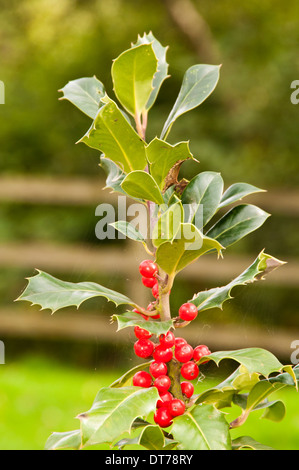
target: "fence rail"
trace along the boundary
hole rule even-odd
[[[44,243],[33,242],[27,243],[10,242],[0,244],[0,269],[8,267],[25,268],[30,276],[36,268],[57,273],[75,272],[80,282],[85,273],[106,274],[110,276],[119,276],[129,280],[127,295],[132,296],[136,302],[145,302],[146,289],[140,288],[140,280],[136,272],[136,267],[145,254],[141,245],[127,241],[120,247],[101,247],[72,244]],[[104,202],[117,203],[116,195],[101,189],[104,185],[103,179],[71,178],[48,178],[20,176],[0,177],[0,202],[72,206],[97,205]],[[114,336],[116,328],[105,319],[92,312],[81,317],[76,315],[70,323],[69,317],[64,315],[52,317],[44,313],[14,307],[7,309],[0,307],[0,336],[6,335],[53,338],[86,339],[100,339],[126,341],[130,335],[129,331],[123,331]],[[229,348],[255,346],[265,347],[280,355],[285,355],[294,339],[293,332],[281,330],[275,332],[275,342],[272,335],[262,329],[234,325],[187,329],[185,338],[195,342],[207,341],[212,347]],[[229,281],[250,265],[254,260],[254,256],[232,255],[218,261],[212,256],[203,257],[200,263],[192,264],[179,275],[180,279],[204,281],[209,283]],[[283,190],[279,189],[260,194],[253,195],[248,199],[250,203],[257,204],[270,212],[295,217],[299,216],[299,191]],[[286,259],[287,265],[269,275],[266,282],[272,285],[283,285],[299,287],[299,259]]]
[[[98,204],[104,202],[116,202],[116,195],[106,190],[101,190],[105,185],[103,178],[65,178],[31,177],[18,176],[8,177],[0,177],[0,201],[7,202],[38,204],[86,205],[93,204]],[[252,203],[259,204],[266,210],[293,216],[299,216],[299,191],[291,189],[274,189],[264,193],[258,193],[247,198]]]

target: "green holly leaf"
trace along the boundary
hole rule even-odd
[[[123,52],[118,58],[113,61],[112,70],[112,76],[115,94],[122,105],[133,117],[141,114],[146,108],[148,102],[153,91],[153,81],[157,68],[158,62],[152,44],[142,44]]]
[[[144,237],[133,225],[128,222],[124,221],[118,221],[116,222],[108,224],[112,226],[121,233],[125,235],[127,238],[144,243],[145,242],[145,238]]]
[[[133,171],[126,176],[121,185],[122,189],[129,195],[136,198],[141,199],[148,200],[153,202],[161,206],[164,202],[161,192],[158,186],[152,176],[146,172],[138,170],[139,171]]]
[[[176,239],[171,242],[165,242],[159,246],[156,252],[156,263],[168,274],[172,276],[194,261],[208,251],[214,250],[221,251],[222,247],[217,241],[205,236],[192,224],[181,224],[181,231],[179,231]]]
[[[153,229],[151,237],[154,246],[157,247],[166,241],[171,241],[175,238],[177,234],[180,229],[183,218],[183,209],[180,201],[179,201],[168,208],[159,218]]]
[[[151,333],[158,336],[162,334],[166,334],[173,326],[173,320],[163,321],[157,321],[149,319],[150,320],[144,320],[138,313],[132,312],[127,312],[117,315],[112,315],[112,320],[116,320],[118,324],[118,328],[117,331],[127,327],[133,327],[138,326],[145,329]]]
[[[180,163],[189,159],[193,159],[193,156],[190,151],[188,142],[182,142],[172,145],[156,137],[156,138],[152,140],[146,148],[146,156],[150,166],[150,172],[158,185],[161,191],[163,191],[167,177],[170,171],[175,165]]]
[[[108,388],[102,388],[98,393],[90,410],[77,416],[81,421],[82,447],[85,447],[101,443],[111,443],[124,432],[130,432],[134,420],[138,417],[145,417],[156,409],[156,403],[159,397],[156,387],[144,388],[134,387]]]
[[[215,352],[201,358],[197,363],[200,364],[210,359],[218,365],[223,359],[231,359],[246,367],[249,374],[256,373],[268,377],[271,373],[285,371],[290,372],[289,366],[282,365],[276,357],[270,352],[261,348],[246,348],[241,350],[223,351]]]
[[[199,174],[191,180],[183,191],[181,200],[185,210],[185,222],[193,223],[200,231],[209,221],[217,211],[221,198],[223,190],[223,180],[220,174],[215,172],[206,171]]]
[[[146,34],[144,33],[143,37],[138,36],[138,40],[132,47],[138,46],[142,44],[151,44],[158,63],[156,72],[153,79],[152,85],[153,89],[146,104],[145,109],[148,110],[152,107],[156,99],[162,84],[165,79],[169,77],[168,72],[168,64],[166,61],[166,54],[168,47],[163,47],[159,41],[155,38],[151,31],[150,33]]]
[[[271,256],[266,254],[262,251],[250,267],[245,270],[238,276],[228,284],[226,286],[214,288],[195,294],[191,301],[191,302],[195,304],[199,311],[201,311],[213,308],[218,308],[222,309],[225,301],[232,299],[231,292],[234,286],[245,285],[264,278],[264,276],[283,264],[283,262]]]
[[[147,163],[145,153],[145,144],[125,118],[120,110],[115,103],[106,96],[102,100],[104,104],[98,113],[90,128],[84,136],[78,141],[84,143],[89,146],[100,151],[105,154],[105,157],[111,160],[123,169],[127,173],[134,170],[140,170],[145,168]]]
[[[126,195],[125,191],[121,188],[121,184],[124,179],[126,175],[121,168],[117,165],[111,160],[102,155],[100,158],[100,165],[103,169],[105,172],[107,176],[106,181],[106,185],[104,189],[109,188],[111,188],[113,191],[122,193],[122,194]]]
[[[85,282],[73,283],[60,280],[44,272],[37,270],[38,274],[32,277],[28,278],[28,284],[26,288],[17,300],[18,302],[22,300],[31,302],[32,304],[41,306],[41,310],[46,309],[50,309],[53,313],[63,308],[70,306],[76,306],[78,309],[82,303],[87,300],[96,297],[104,297],[109,301],[113,302],[116,306],[125,304],[137,307],[135,303],[126,296],[113,290],[92,282]]]
[[[269,380],[272,383],[280,383],[284,384],[288,386],[295,386],[298,390],[299,376],[299,364],[292,369],[293,373],[291,375],[290,371],[286,373],[278,374],[278,375],[274,377],[270,377]]]
[[[232,185],[231,185],[224,193],[221,199],[220,203],[218,207],[221,208],[233,203],[242,199],[246,196],[254,193],[261,192],[266,192],[265,190],[261,189],[249,184],[245,183],[236,183]]]
[[[212,405],[219,409],[230,407],[232,404],[233,399],[236,393],[235,389],[222,390],[218,390],[215,388],[207,390],[199,395],[196,399],[196,404],[200,404],[203,403]]]
[[[65,99],[69,101],[84,113],[91,118],[94,119],[99,109],[103,105],[100,99],[104,97],[105,93],[104,85],[94,76],[92,77],[87,77],[74,80],[70,81],[61,89],[58,91],[63,92],[64,96],[59,98],[60,101]]]
[[[247,397],[246,406],[244,413],[248,415],[252,411],[267,407],[272,404],[268,403],[270,402],[265,402],[266,398],[276,391],[280,389],[285,387],[285,385],[277,383],[274,384],[266,380],[257,382],[254,386],[250,391]],[[279,406],[279,413],[281,412],[281,408]],[[272,416],[274,416],[275,412],[274,410]],[[270,420],[270,412],[268,416]]]
[[[262,444],[255,440],[249,436],[242,436],[237,438],[232,441],[232,450],[274,450],[274,449],[268,446]]]
[[[208,65],[194,65],[187,70],[184,76],[182,85],[177,99],[166,121],[161,134],[161,139],[165,139],[175,121],[178,117],[200,105],[204,101],[205,101],[215,88],[219,79],[220,66]]]
[[[265,411],[261,417],[261,418],[270,420],[275,422],[279,422],[283,420],[286,414],[286,408],[283,402],[279,400],[265,404]]]
[[[67,449],[78,450],[81,446],[81,430],[74,430],[76,431],[62,432],[55,432],[50,435],[46,442],[45,450],[56,450]]]
[[[179,442],[178,449],[183,450],[231,450],[231,444],[229,432],[229,426],[223,414],[213,406],[204,404],[196,406],[182,415],[174,418],[171,433],[174,439]]]
[[[256,206],[243,204],[244,205],[239,205],[233,208],[222,217],[207,233],[207,235],[217,240],[225,247],[227,247],[235,243],[261,226],[270,215],[266,212]]]

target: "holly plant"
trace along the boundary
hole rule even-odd
[[[263,409],[263,418],[279,422],[285,415],[285,405],[279,400],[269,401],[270,394],[284,387],[297,387],[299,368],[282,364],[271,352],[257,348],[211,352],[208,345],[192,346],[176,332],[199,320],[201,312],[210,309],[222,309],[235,287],[263,279],[283,262],[262,251],[248,268],[226,285],[197,292],[191,299],[185,298],[177,313],[170,310],[170,297],[177,274],[194,262],[200,263],[201,256],[223,257],[229,247],[261,226],[270,215],[254,205],[239,203],[244,197],[263,190],[250,184],[236,183],[225,189],[220,173],[209,171],[200,172],[190,180],[179,177],[181,166],[187,161],[198,163],[190,151],[188,140],[172,144],[166,140],[176,120],[205,101],[216,87],[219,77],[220,65],[193,65],[186,72],[177,98],[166,120],[160,135],[148,142],[146,136],[149,112],[154,104],[162,84],[168,78],[167,49],[151,33],[145,34],[114,60],[111,71],[115,98],[108,96],[102,83],[94,76],[71,81],[61,90],[63,99],[68,100],[91,119],[91,125],[80,141],[99,152],[100,164],[107,174],[106,187],[123,197],[127,196],[146,211],[149,228],[145,234],[134,223],[121,220],[111,223],[110,229],[142,244],[145,249],[144,259],[140,264],[141,288],[151,289],[152,301],[147,305],[140,305],[125,295],[93,282],[65,282],[41,271],[29,279],[28,285],[18,300],[27,300],[53,312],[68,306],[78,306],[90,298],[102,296],[124,310],[112,316],[118,330],[131,327],[136,337],[133,348],[138,364],[109,386],[100,389],[90,409],[79,415],[80,428],[69,432],[54,432],[45,444],[47,449],[80,449],[105,443],[118,450],[133,444],[139,449],[190,450],[267,449],[248,435],[231,438],[231,430],[240,427],[253,411]],[[201,371],[203,363],[211,361],[218,366],[225,358],[237,362],[237,368],[227,379],[210,388],[206,386],[199,394],[194,388],[210,378]],[[230,423],[226,409],[237,406],[239,416]]]

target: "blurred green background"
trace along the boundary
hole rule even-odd
[[[51,317],[48,311],[13,302],[26,285],[25,277],[31,276],[36,268],[43,269],[58,277],[77,282],[91,280],[147,301],[147,293],[138,279],[138,264],[146,255],[126,241],[101,242],[95,238],[95,207],[110,195],[102,190],[104,179],[97,152],[76,142],[88,129],[91,121],[65,101],[59,101],[59,90],[70,80],[95,74],[105,85],[108,93],[113,96],[110,72],[112,61],[143,33],[151,31],[164,46],[169,45],[168,57],[170,78],[164,83],[156,104],[149,114],[148,140],[158,135],[178,93],[185,70],[195,63],[222,64],[220,81],[213,95],[199,108],[181,117],[175,124],[169,137],[171,143],[189,139],[192,153],[200,162],[200,170],[220,171],[227,186],[238,181],[245,181],[269,191],[249,200],[273,214],[261,229],[227,251],[224,261],[199,263],[177,279],[172,296],[173,312],[196,291],[226,283],[250,264],[262,249],[289,263],[263,282],[233,291],[234,301],[227,303],[223,311],[210,311],[202,314],[192,332],[183,332],[192,344],[207,343],[212,350],[259,346],[271,350],[282,362],[290,363],[291,342],[299,339],[298,317],[299,295],[299,255],[298,251],[299,211],[298,106],[291,103],[291,82],[299,78],[298,29],[299,5],[296,0],[290,0],[287,9],[283,3],[267,0],[242,3],[237,1],[155,0],[148,2],[133,0],[1,0],[0,47],[1,54],[0,79],[5,83],[5,105],[1,105],[0,200],[0,338],[5,344],[5,365],[0,366],[0,449],[41,449],[50,432],[68,430],[75,426],[74,416],[89,407],[99,387],[110,383],[136,362],[132,350],[132,331],[116,334],[116,326],[108,324],[113,308],[102,300],[90,301],[78,311],[67,309]],[[284,449],[299,449],[299,433],[298,394],[286,392],[287,417],[281,424],[254,421],[245,432],[268,445]],[[190,165],[183,175],[190,178],[199,167]]]

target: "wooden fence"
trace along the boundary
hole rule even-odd
[[[54,243],[21,243],[13,242],[0,244],[0,269],[6,267],[27,268],[29,276],[37,268],[51,272],[68,272],[105,273],[111,276],[115,275],[129,279],[127,294],[133,296],[136,301],[144,303],[144,290],[140,288],[140,281],[136,267],[141,259],[145,257],[143,248],[127,240],[124,248],[113,248],[67,244],[60,244]],[[0,178],[0,202],[72,206],[97,205],[104,202],[115,203],[117,197],[108,190],[102,191],[105,182],[99,179],[56,179],[17,176]],[[8,309],[0,309],[0,337],[4,335],[39,337],[55,337],[81,339],[103,338],[110,339],[115,332],[115,327],[109,325],[106,320],[92,312],[81,317],[77,315],[70,321],[66,315],[52,317],[46,314],[42,314],[25,306],[21,310],[13,305]],[[289,350],[290,344],[294,339],[294,331],[275,331],[275,342],[273,335],[260,329],[227,325],[213,328],[213,332],[208,327],[187,328],[185,336],[194,341],[206,340],[213,347],[229,348],[251,346],[269,347],[274,352],[282,354]],[[224,283],[232,279],[251,263],[254,259],[247,256],[231,256],[219,261],[212,257],[204,257],[201,261],[199,271],[197,263],[191,265],[180,274],[181,279],[196,279],[209,282],[220,281]],[[251,196],[249,202],[260,205],[266,210],[274,214],[283,214],[293,217],[299,216],[299,191],[290,191],[274,190],[270,192]],[[292,286],[296,289],[299,285],[299,260],[289,259],[287,265],[271,274],[267,278],[267,284]],[[127,340],[130,335],[129,331],[119,332],[116,336],[119,341]]]

